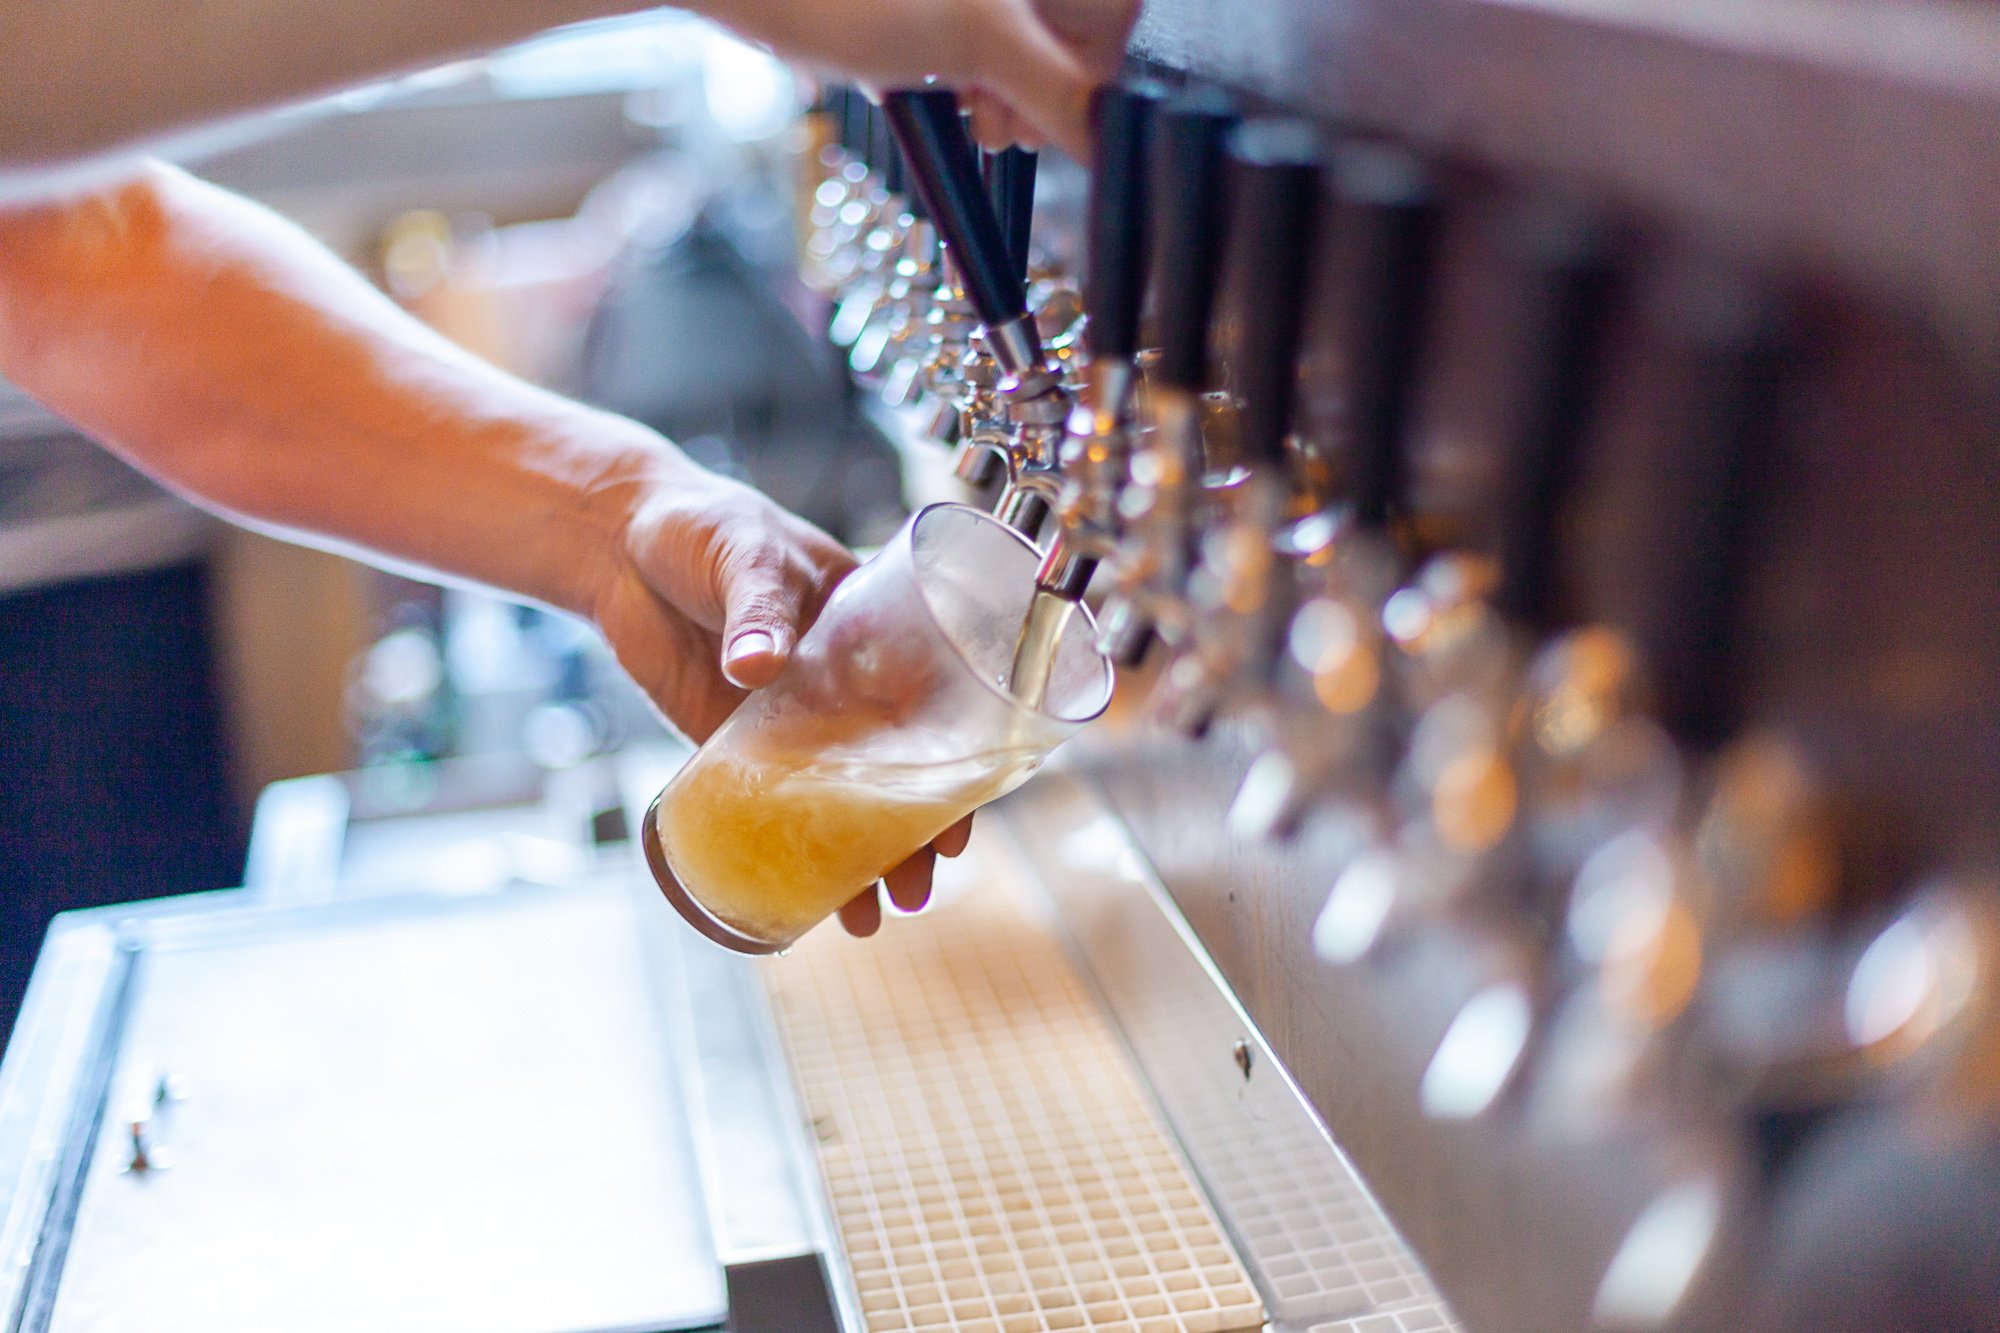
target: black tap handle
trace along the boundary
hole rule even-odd
[[[1005,240],[1011,266],[1014,251],[1012,243],[1012,228],[1007,196],[1000,178],[998,154],[981,146],[975,145],[975,154],[984,191],[1001,235]]]
[[[1097,139],[1086,240],[1087,251],[1083,299],[1089,318],[1085,336],[1093,355],[1128,360],[1136,355],[1145,273],[1149,162],[1154,114],[1161,99],[1157,89],[1110,87],[1098,90],[1092,107]]]
[[[1006,233],[1018,276],[1024,285],[1027,281],[1030,263],[1030,248],[1039,157],[1038,153],[1018,148],[1009,148],[1003,152],[1004,171],[1011,202],[1008,226]]]
[[[850,85],[844,88],[839,108],[840,124],[839,142],[852,155],[858,158],[866,151],[867,120],[870,107],[869,101],[859,88]]]
[[[889,194],[901,194],[905,187],[902,158],[886,116],[880,108],[871,105],[868,126],[867,163],[881,181]]]
[[[858,89],[856,99],[859,107],[857,157],[872,171],[878,171],[877,150],[879,127],[883,119],[879,108]]]
[[[893,91],[885,96],[883,108],[907,163],[914,184],[950,253],[976,315],[989,327],[1020,318],[1026,311],[1025,291],[983,185],[975,152],[960,119],[957,96],[946,89]]]
[[[1029,248],[1032,229],[1034,194],[1038,168],[1038,155],[1015,146],[996,153],[982,154],[982,171],[993,207],[1018,278],[1025,284],[1029,266]]]
[[[879,165],[885,189],[890,195],[906,199],[909,192],[904,160],[891,135],[886,134],[887,118],[878,111],[878,120],[885,128],[886,145]]]
[[[1439,211],[1429,178],[1419,163],[1401,151],[1375,144],[1348,144],[1335,157],[1334,174],[1344,225],[1358,233],[1358,261],[1347,307],[1350,380],[1346,388],[1349,423],[1349,496],[1356,519],[1368,527],[1383,528],[1407,506],[1405,430],[1414,397]]]
[[[1151,267],[1154,275],[1154,319],[1161,356],[1156,370],[1162,384],[1197,393],[1206,386],[1208,336],[1219,277],[1225,230],[1223,146],[1237,118],[1229,102],[1219,93],[1204,91],[1176,96],[1165,103],[1157,116],[1154,134],[1155,241]]]
[[[1246,121],[1230,135],[1230,231],[1239,281],[1234,291],[1240,302],[1241,339],[1236,369],[1241,402],[1242,443],[1247,459],[1269,463],[1281,461],[1292,415],[1313,246],[1322,147],[1315,131],[1306,122],[1284,119]]]
[[[903,196],[907,211],[914,220],[925,222],[932,219],[921,189],[915,183],[915,172],[900,138],[894,129],[894,119],[885,105],[878,113],[881,121],[887,131],[895,164],[894,190]]]

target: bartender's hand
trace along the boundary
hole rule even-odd
[[[1089,154],[1088,104],[1092,89],[1117,73],[1141,0],[699,0],[693,7],[798,62],[831,68],[882,87],[911,86],[930,75],[959,90],[973,114],[975,133],[991,146],[1052,141],[1083,161]]]
[[[855,565],[852,556],[832,538],[748,487],[698,468],[661,441],[650,458],[601,488],[609,503],[622,512],[625,540],[607,575],[593,615],[621,663],[674,725],[696,742],[706,739],[741,702],[746,692],[774,681],[835,586]],[[928,901],[936,855],[958,856],[969,837],[969,816],[884,877],[889,898],[904,911],[916,911]],[[879,893],[872,887],[841,910],[842,924],[855,935],[873,935],[883,920]]]
[[[599,488],[618,513],[613,524],[620,533],[589,610],[623,665],[676,729],[698,743],[706,739],[752,690],[773,681],[834,587],[855,565],[840,543],[751,488],[704,470],[660,439]]]
[[[1074,99],[1043,107],[1022,94],[1011,94],[993,79],[976,70],[960,99],[971,115],[973,133],[985,146],[996,149],[1018,142],[1036,148],[1044,139],[1056,142],[1079,161],[1090,162],[1091,134],[1087,119],[1090,89],[1117,76],[1142,0],[1037,0],[1034,10],[1085,72],[1091,86],[1083,89],[1081,111]]]

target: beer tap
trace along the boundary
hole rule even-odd
[[[1158,357],[1146,374],[1146,396],[1152,427],[1132,456],[1113,522],[1123,535],[1109,558],[1113,589],[1102,620],[1103,647],[1122,666],[1137,667],[1157,638],[1176,646],[1185,641],[1189,620],[1187,596],[1199,524],[1205,513],[1203,486],[1207,465],[1202,430],[1202,395],[1208,384],[1208,338],[1223,254],[1225,141],[1237,118],[1228,102],[1213,92],[1196,92],[1167,99],[1156,114],[1152,163],[1155,233],[1151,264]]]
[[[900,159],[880,108],[857,94],[862,105],[860,157],[868,171],[858,191],[859,210],[853,212],[844,290],[828,327],[828,339],[837,346],[850,349],[850,357],[879,310],[888,302],[897,264],[913,221],[905,205]]]
[[[953,379],[957,392],[957,418],[950,438],[958,445],[953,468],[960,479],[981,493],[1011,479],[1012,432],[1000,391],[1004,373],[971,306],[962,300],[964,328],[953,349],[958,356]],[[999,153],[978,151],[980,177],[1011,268],[1020,275],[1025,299],[1029,241],[1038,156],[1012,147]],[[1039,528],[1041,519],[1031,512],[1019,527],[1032,538]]]
[[[1041,338],[1044,329],[1031,299],[1031,240],[1035,185],[1038,174],[1038,154],[1017,147],[983,155],[982,169],[1013,273],[1020,283],[1030,328]],[[1038,446],[1024,455],[1013,417],[1008,411],[1000,424],[1007,441],[1002,452],[1017,461],[996,504],[996,513],[1034,539],[1046,525],[1058,487],[1059,445]],[[996,356],[986,347],[984,331],[974,336],[966,368],[968,380],[976,379],[983,368],[996,398],[1004,369]],[[1065,366],[1042,340],[1042,362],[1067,400],[1071,392]]]
[[[1244,837],[1291,836],[1310,811],[1334,796],[1367,804],[1385,782],[1398,726],[1380,609],[1404,570],[1398,527],[1406,518],[1405,437],[1420,361],[1438,209],[1427,172],[1406,154],[1378,144],[1342,144],[1331,159],[1336,206],[1333,288],[1339,314],[1340,384],[1345,429],[1337,451],[1345,482],[1286,534],[1302,600],[1278,662],[1267,747],[1251,765],[1231,811],[1231,825]]]
[[[962,444],[960,478],[976,485],[985,484],[1006,450],[1006,421],[997,393],[1004,373],[987,343],[985,330],[962,291],[958,292],[965,324],[952,349],[958,357],[953,383],[957,386],[960,424],[954,438]],[[999,152],[978,151],[979,175],[1012,268],[1021,275],[1024,291],[1037,155],[1015,148]]]
[[[983,326],[985,342],[1002,374],[995,390],[1004,429],[961,439],[961,449],[995,447],[1006,465],[1006,483],[995,512],[1033,540],[1046,515],[1053,484],[1040,478],[1054,471],[1059,438],[1071,404],[1058,372],[1049,365],[1027,301],[1019,263],[984,191],[974,151],[960,119],[956,95],[944,90],[926,89],[888,93],[883,104],[915,185],[939,230],[971,306]]]
[[[932,219],[932,232],[938,235],[938,283],[924,320],[922,338],[925,349],[915,377],[917,385],[936,406],[926,426],[926,433],[945,444],[958,446],[958,470],[962,479],[976,487],[985,486],[999,469],[1001,459],[989,449],[969,447],[968,441],[992,413],[986,400],[974,401],[975,388],[965,378],[966,355],[980,324],[958,272],[956,260]],[[921,208],[922,192],[912,190]],[[993,376],[983,377],[989,386]]]
[[[891,204],[889,212],[899,215],[907,214],[908,184],[905,166],[886,117],[877,106],[871,104],[868,124],[867,157],[872,170],[876,173]]]
[[[1521,860],[1523,773],[1515,739],[1518,695],[1572,666],[1596,670],[1569,716],[1595,733],[1614,719],[1608,703],[1621,699],[1605,676],[1626,659],[1603,653],[1558,653],[1529,669],[1534,642],[1563,628],[1551,554],[1574,481],[1598,380],[1613,247],[1586,217],[1532,208],[1508,228],[1524,276],[1513,344],[1518,407],[1507,445],[1508,477],[1532,479],[1500,499],[1494,554],[1459,549],[1433,555],[1373,610],[1388,641],[1381,688],[1409,723],[1374,849],[1336,880],[1315,935],[1321,957],[1338,964],[1359,961],[1394,931],[1452,910],[1483,882],[1515,880],[1499,863]],[[1402,508],[1401,413],[1387,387],[1408,374],[1410,357],[1386,352],[1409,335],[1350,338],[1358,349],[1374,348],[1381,363],[1352,398],[1377,405],[1358,414],[1350,539],[1372,556],[1368,581],[1376,581],[1398,548],[1392,529]],[[1399,190],[1382,197],[1375,222],[1381,253],[1415,258],[1424,251],[1421,195]],[[1422,283],[1412,276],[1381,288],[1380,300]],[[1362,272],[1395,272],[1372,262]]]
[[[1155,688],[1152,704],[1157,716],[1189,734],[1200,734],[1230,695],[1251,703],[1266,698],[1296,600],[1281,538],[1293,489],[1288,446],[1312,257],[1320,181],[1321,144],[1313,128],[1296,120],[1249,120],[1232,131],[1228,144],[1230,229],[1240,308],[1240,337],[1234,364],[1245,477],[1226,512],[1201,537],[1200,558],[1188,581],[1192,624]]]
[[[892,407],[912,407],[926,392],[949,409],[924,422],[926,433],[950,442],[957,422],[958,364],[973,321],[962,297],[955,294],[938,238],[918,196],[908,188],[902,157],[886,119],[859,88],[835,84],[824,89],[807,120],[816,174],[809,179],[801,225],[801,274],[809,287],[836,299],[828,327],[828,341],[847,350],[848,367]],[[941,367],[931,366],[931,352],[941,343],[949,344]],[[855,227],[873,209],[876,224],[862,234]]]
[[[1060,456],[1060,486],[1056,502],[1057,529],[1037,576],[1038,586],[1069,601],[1080,601],[1100,561],[1112,553],[1121,533],[1116,503],[1129,477],[1130,440],[1146,247],[1147,171],[1152,115],[1159,98],[1150,91],[1111,87],[1098,92],[1094,105],[1097,145],[1086,237],[1085,324],[1083,336],[1088,355],[1085,384],[1070,417]]]
[[[1831,805],[1805,756],[1780,734],[1750,726],[1738,646],[1745,585],[1759,555],[1761,518],[1769,511],[1772,454],[1789,349],[1771,299],[1755,288],[1707,281],[1697,272],[1662,313],[1682,343],[1695,400],[1679,419],[1670,465],[1681,493],[1672,497],[1670,546],[1647,573],[1655,591],[1631,635],[1652,682],[1655,717],[1693,762],[1708,794],[1691,793],[1699,818],[1660,835],[1676,873],[1667,898],[1625,902],[1623,970],[1647,982],[1626,992],[1656,997],[1636,1024],[1648,1042],[1696,1046],[1686,1056],[1711,1069],[1736,1066],[1725,1078],[1743,1088],[1762,1080],[1751,1067],[1789,1063],[1791,1058],[1742,1039],[1733,1015],[1761,1030],[1776,996],[1768,983],[1792,969],[1784,956],[1824,958],[1824,951],[1793,948],[1830,919],[1841,875]]]
[[[1613,236],[1586,211],[1531,203],[1506,219],[1506,248],[1522,266],[1515,349],[1516,405],[1490,555],[1456,550],[1432,557],[1378,609],[1391,641],[1397,703],[1412,720],[1385,807],[1374,812],[1378,842],[1338,876],[1315,930],[1315,947],[1329,962],[1358,962],[1386,939],[1424,923],[1459,933],[1481,963],[1477,979],[1426,1067],[1420,1101],[1427,1114],[1448,1119],[1484,1115],[1509,1101],[1583,964],[1614,986],[1628,972],[1603,949],[1563,953],[1560,933],[1580,864],[1601,876],[1623,864],[1670,865],[1671,852],[1648,859],[1619,835],[1650,841],[1675,818],[1680,790],[1674,749],[1647,714],[1644,678],[1636,651],[1609,625],[1575,627],[1555,578],[1557,542],[1576,489],[1602,375],[1608,318],[1617,305],[1620,250]],[[1392,486],[1371,509],[1393,521],[1399,499]],[[1361,474],[1396,474],[1392,458]],[[1670,967],[1677,936],[1658,955]]]
[[[913,400],[921,386],[920,373],[930,342],[929,318],[944,280],[944,264],[940,242],[919,197],[909,189],[906,169],[885,115],[878,114],[873,121],[877,133],[871,151],[879,161],[896,223],[885,234],[885,243],[893,246],[893,260],[847,357],[854,374],[875,381],[883,400],[899,408]]]
[[[923,386],[920,373],[931,346],[930,317],[944,282],[942,251],[935,230],[912,199],[902,235],[902,242],[887,284],[848,357],[852,372],[877,383],[880,394],[889,405],[901,407],[912,401]]]
[[[835,87],[825,95],[823,116],[832,139],[819,159],[826,172],[814,191],[804,269],[811,287],[843,298],[829,326],[829,341],[849,348],[847,361],[854,374],[874,381],[883,400],[893,407],[914,407],[927,400],[935,409],[920,420],[920,432],[949,445],[958,439],[965,395],[961,364],[976,321],[919,192],[909,187],[907,167],[885,111],[872,105],[859,88]],[[860,281],[861,265],[851,256],[853,233],[842,225],[843,213],[852,220],[858,191],[878,176],[887,200],[875,245],[888,261],[876,283]]]
[[[842,140],[844,102],[851,91],[846,85],[823,84],[806,111],[802,123],[804,139],[800,167],[801,201],[808,206],[816,201],[820,188],[836,179],[847,154]],[[802,217],[801,241],[815,225],[809,217]]]
[[[880,113],[858,89],[850,89],[841,101],[839,119],[842,154],[835,177],[823,184],[816,198],[815,222],[823,221],[810,244],[825,289],[841,296],[830,326],[830,334],[841,346],[851,343],[879,281],[877,276],[884,263],[887,243],[879,233],[890,214],[891,199],[885,187],[881,161],[871,159],[871,141]]]
[[[1741,1155],[1738,1140],[1756,1139],[1769,1177],[1800,1131],[1862,1068],[1840,1033],[1837,1003],[1859,943],[1834,918],[1841,868],[1832,807],[1798,748],[1769,730],[1749,729],[1735,646],[1744,586],[1755,564],[1787,348],[1763,294],[1689,274],[1683,300],[1661,311],[1684,364],[1687,402],[1660,438],[1658,465],[1673,472],[1672,532],[1661,532],[1646,620],[1634,627],[1592,626],[1557,637],[1529,669],[1520,746],[1524,792],[1540,839],[1530,866],[1545,900],[1525,904],[1555,924],[1553,968],[1567,972],[1574,992],[1554,1020],[1548,1060],[1552,1107],[1585,1132],[1639,1100],[1671,1099],[1702,1087],[1687,1124],[1727,1159]],[[1541,599],[1517,589],[1509,605],[1531,615]],[[1521,480],[1530,489],[1546,483],[1528,467]]]
[[[1018,147],[984,155],[981,166],[995,210],[1026,287],[1028,309],[1032,312],[1049,363],[1063,373],[1065,386],[1075,392],[1074,376],[1081,350],[1082,302],[1064,271],[1035,265],[1031,241],[1039,154]]]
[[[1680,767],[1672,741],[1651,709],[1652,695],[1644,657],[1624,628],[1603,622],[1577,624],[1557,576],[1559,538],[1579,485],[1584,441],[1595,413],[1609,324],[1622,293],[1621,243],[1595,215],[1572,207],[1532,204],[1511,218],[1510,231],[1535,276],[1537,298],[1525,324],[1541,353],[1500,489],[1483,663],[1475,631],[1461,648],[1414,665],[1432,691],[1455,688],[1492,698],[1502,714],[1519,719],[1508,746],[1524,812],[1521,824],[1527,877],[1541,885],[1524,906],[1551,929],[1560,920],[1578,867],[1593,848],[1631,828],[1662,829],[1673,823],[1680,797]]]
[[[818,173],[812,184],[802,240],[802,274],[808,286],[825,296],[840,291],[848,275],[843,267],[851,260],[844,248],[851,237],[844,220],[869,172],[861,157],[861,114],[866,101],[858,89],[839,84],[826,90],[809,123],[824,140],[816,158]]]

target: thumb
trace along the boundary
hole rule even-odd
[[[730,578],[725,589],[725,619],[721,637],[722,650],[721,669],[727,680],[743,689],[756,689],[769,684],[779,675],[794,649],[802,613],[803,592],[778,569],[752,566]]]

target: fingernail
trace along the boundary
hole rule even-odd
[[[760,659],[772,658],[777,653],[777,640],[768,631],[752,629],[740,634],[730,642],[726,651],[724,664],[725,670],[733,679],[740,668]],[[745,682],[737,680],[739,686]]]
[[[776,641],[773,635],[763,630],[749,630],[738,635],[730,644],[728,659],[733,663],[753,656],[769,655],[776,650]]]

